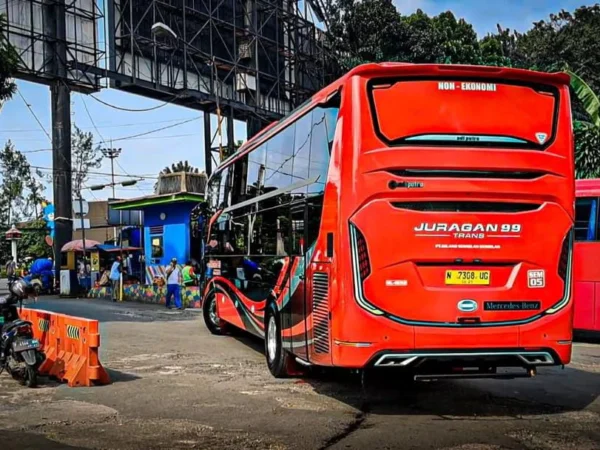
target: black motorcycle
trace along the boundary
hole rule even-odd
[[[28,387],[35,387],[37,383],[38,368],[45,358],[44,354],[40,350],[40,342],[33,337],[32,323],[19,318],[17,305],[22,306],[23,298],[11,292],[8,296],[0,297],[0,375],[5,369],[14,378],[19,380]]]

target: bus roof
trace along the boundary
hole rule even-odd
[[[547,73],[528,70],[502,67],[442,64],[419,64],[396,62],[388,62],[386,63],[370,63],[357,66],[341,77],[316,93],[308,100],[282,119],[270,124],[241,146],[239,150],[221,163],[214,173],[250,151],[264,141],[284,128],[292,121],[304,114],[306,110],[311,109],[314,105],[325,101],[351,78],[355,76],[374,77],[438,77],[442,78],[461,77],[492,78],[506,80],[524,81],[534,83],[557,85],[569,85],[570,77],[566,72]]]
[[[600,179],[584,179],[580,180],[576,180],[576,197],[596,197],[600,196]]]

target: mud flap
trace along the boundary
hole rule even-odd
[[[37,363],[36,352],[37,354],[36,350],[32,349],[30,350],[26,350],[19,353],[27,365],[31,366],[35,366]]]

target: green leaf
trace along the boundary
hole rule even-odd
[[[596,127],[600,127],[600,100],[589,85],[580,77],[575,73],[567,69],[565,72],[569,74],[571,78],[571,86],[592,120],[592,122]]]

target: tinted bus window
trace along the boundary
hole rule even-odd
[[[209,205],[214,209],[218,209],[219,190],[221,178],[221,173],[214,175],[211,179],[208,185],[207,198]]]
[[[223,169],[220,174],[221,180],[219,186],[218,208],[224,208],[230,205],[231,182],[232,180],[231,176],[232,174],[231,166],[228,166]]]
[[[598,240],[599,236],[599,229],[600,225],[598,222],[598,198],[580,198],[576,200],[575,236],[575,240],[580,241],[591,241]]]
[[[248,156],[248,166],[247,173],[246,192],[247,198],[252,198],[257,196],[257,193],[261,188],[264,181],[264,176],[266,160],[266,144],[263,144],[249,153]]]
[[[265,192],[276,189],[284,188],[292,184],[292,169],[294,154],[294,146],[295,126],[292,124],[271,138],[267,143],[265,182],[264,180]]]
[[[309,166],[309,178],[317,180],[308,187],[308,194],[321,194],[324,192],[327,175],[330,154],[329,137],[327,126],[327,110],[322,108],[316,108],[312,113],[312,123],[311,146]]]
[[[473,146],[482,145],[529,147],[541,147],[553,140],[558,93],[549,87],[545,88],[488,82],[446,81],[436,80],[411,80],[372,84],[369,91],[372,104],[372,114],[378,133],[383,140],[391,144],[440,144],[447,143]]]
[[[309,176],[309,167],[311,142],[312,114],[308,113],[302,117],[296,122],[294,146],[293,177],[294,182],[300,182],[308,180]],[[301,198],[305,196],[308,188],[304,186],[293,191],[294,197]]]

